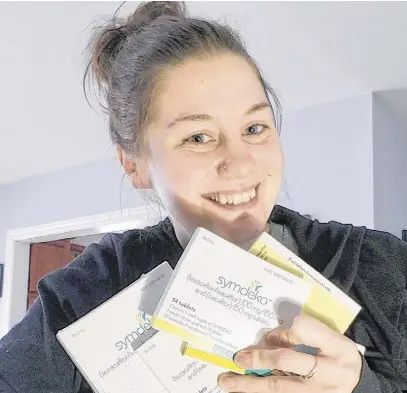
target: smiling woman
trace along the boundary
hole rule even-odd
[[[197,227],[204,227],[243,248],[249,247],[257,236],[266,231],[351,296],[363,309],[344,336],[312,318],[299,317],[288,330],[271,332],[264,338],[264,346],[251,348],[236,354],[235,361],[246,368],[275,369],[273,375],[262,378],[229,374],[220,376],[219,383],[224,390],[234,392],[346,393],[401,392],[407,390],[407,315],[406,276],[407,244],[389,234],[335,222],[321,223],[277,205],[276,201],[282,180],[284,162],[279,135],[281,120],[279,101],[235,31],[226,25],[188,16],[184,4],[177,2],[142,3],[127,19],[114,18],[95,32],[89,44],[90,58],[85,77],[95,81],[100,89],[109,118],[109,130],[123,168],[136,189],[154,189],[170,216],[153,227],[104,238],[100,244],[91,246],[70,265],[43,278],[38,285],[40,299],[33,304],[26,316],[0,343],[0,392],[87,393],[90,389],[55,338],[56,333],[90,311],[164,261],[175,267],[186,245]],[[313,355],[294,350],[300,344],[319,349]],[[368,349],[361,357],[355,342]],[[216,269],[208,255],[207,269]]]

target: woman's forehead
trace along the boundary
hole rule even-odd
[[[164,121],[171,121],[170,118],[192,113],[206,113],[213,116],[231,111],[245,113],[250,106],[263,101],[266,97],[263,87],[254,70],[244,58],[236,55],[221,55],[199,60],[191,60],[179,66],[168,70],[159,89],[159,93],[155,97],[155,102],[159,117]]]

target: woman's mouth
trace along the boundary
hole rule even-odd
[[[258,185],[250,189],[247,189],[243,191],[226,193],[224,192],[206,194],[204,197],[205,198],[222,205],[230,205],[235,206],[245,204],[255,199],[257,195],[257,191]]]

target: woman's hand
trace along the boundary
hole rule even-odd
[[[315,393],[322,392],[351,393],[359,382],[362,365],[362,359],[354,342],[342,335],[335,332],[325,325],[314,318],[299,315],[294,321],[290,329],[277,329],[268,333],[264,338],[265,345],[261,347],[251,347],[237,353],[234,360],[238,366],[248,369],[270,369],[283,371],[271,376],[260,377],[227,373],[221,374],[218,381],[221,388],[228,392],[263,393]],[[317,359],[315,356],[295,351],[292,347],[303,345],[319,349]],[[310,379],[304,379],[307,375]],[[298,374],[296,376],[289,373]]]

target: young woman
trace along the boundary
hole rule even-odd
[[[135,188],[154,188],[170,216],[154,227],[106,237],[100,244],[91,246],[69,266],[45,277],[39,283],[40,299],[29,310],[25,318],[0,341],[0,392],[46,393],[88,392],[89,388],[56,340],[55,334],[165,260],[174,267],[195,228],[200,225],[242,247],[247,247],[263,230],[270,233],[355,299],[363,309],[345,335],[337,334],[312,318],[298,317],[289,330],[272,332],[265,338],[266,346],[239,352],[235,359],[238,364],[252,368],[271,368],[284,371],[265,378],[221,374],[219,384],[227,392],[345,393],[400,392],[407,390],[407,300],[406,291],[407,245],[389,234],[332,222],[323,225],[275,204],[282,180],[283,158],[279,137],[280,109],[278,101],[236,33],[226,26],[186,16],[183,4],[175,2],[154,2],[141,5],[126,21],[114,20],[95,35],[91,42],[92,53],[87,75],[95,77],[105,96],[110,122],[109,129],[123,167]],[[319,348],[317,357],[297,352],[291,348],[299,343]],[[366,355],[361,356],[354,343],[367,347]]]

